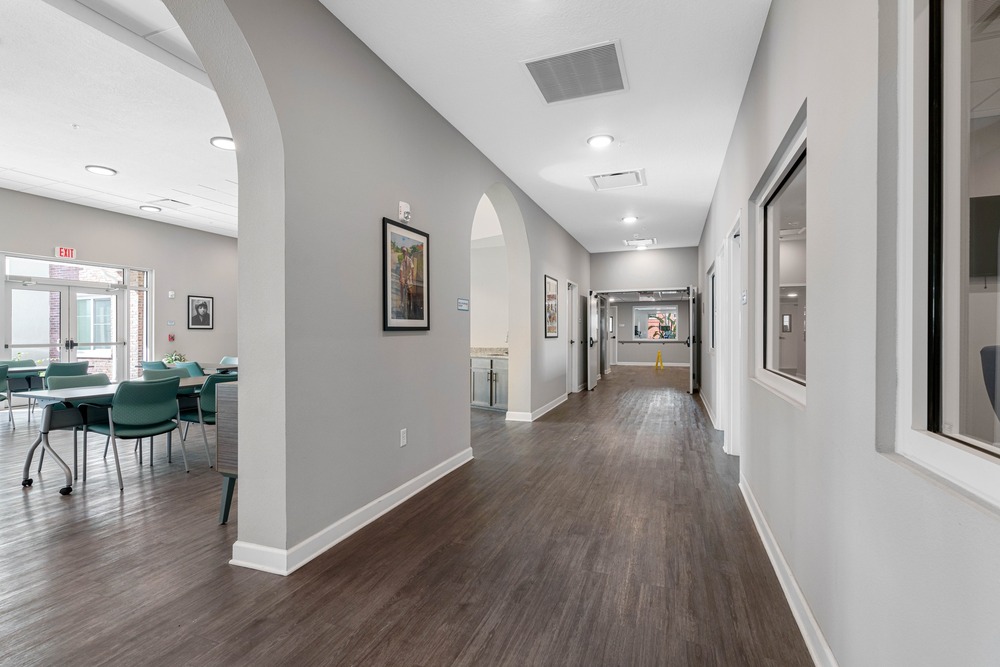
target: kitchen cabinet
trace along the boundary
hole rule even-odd
[[[470,382],[471,406],[500,410],[506,410],[508,401],[508,359],[496,357],[472,357],[470,364]]]

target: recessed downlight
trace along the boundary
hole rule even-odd
[[[611,145],[614,141],[614,137],[610,135],[596,135],[588,138],[587,143],[593,148],[603,148]]]
[[[215,147],[224,150],[228,150],[230,151],[235,150],[235,141],[230,137],[226,137],[219,136],[211,138],[210,143]]]
[[[623,223],[628,224],[634,224],[639,219],[635,216],[626,216],[621,219]]]
[[[641,251],[645,251],[647,248],[647,246],[638,246],[637,245],[636,250]]]
[[[162,209],[158,207],[150,205],[143,205],[138,207],[140,210],[153,213],[160,212]]]
[[[794,298],[798,297],[798,293],[792,292],[793,293],[788,293],[786,296],[790,298]]]
[[[117,171],[111,168],[105,166],[95,165],[88,165],[84,167],[88,172],[99,175],[106,176],[113,176],[117,174]]]

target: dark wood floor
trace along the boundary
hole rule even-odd
[[[495,413],[473,410],[474,460],[285,579],[228,565],[237,524],[216,525],[219,476],[209,469],[196,435],[189,446],[192,472],[186,475],[177,457],[171,466],[157,451],[154,468],[139,468],[129,445],[123,448],[124,495],[118,494],[113,466],[93,447],[88,482],[66,498],[57,494],[63,478],[49,462],[30,490],[20,488],[22,458],[36,429],[0,427],[0,664],[236,665],[808,665],[812,663],[737,488],[738,460],[725,456],[699,405],[683,391],[683,371],[620,367],[594,391],[572,395],[566,403],[533,424],[507,423]],[[58,435],[58,450],[70,453],[69,435]]]

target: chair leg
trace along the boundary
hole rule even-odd
[[[42,464],[44,459],[45,449],[43,448],[40,453],[39,458],[37,473],[40,474],[41,472]]]
[[[150,460],[149,466],[153,468],[153,442],[154,438],[151,436],[149,439],[149,462]],[[140,450],[141,452],[141,447]]]
[[[78,430],[75,426],[73,429],[73,478],[74,480],[78,479]]]
[[[83,475],[82,479],[85,483],[87,472],[87,443],[88,429],[86,425],[83,428]]]
[[[199,422],[203,437],[207,457],[209,462],[210,468],[214,468],[212,461],[208,443],[204,420],[200,400],[199,400],[197,405]]]
[[[110,438],[112,446],[112,449],[115,461],[117,474],[120,489],[123,493],[123,483],[122,476],[120,468],[119,453],[118,452],[116,438],[112,435]]]
[[[181,443],[182,455],[184,462],[186,472],[190,472],[186,456],[186,451],[185,444],[182,438]],[[168,431],[167,436],[168,448],[170,445],[173,431]]]
[[[185,422],[185,425],[184,430],[182,436],[182,440],[186,441],[187,436],[188,434],[188,430],[190,427],[190,422]]]
[[[110,444],[110,436],[106,438],[105,448],[104,451],[103,458],[107,459],[106,458]]]

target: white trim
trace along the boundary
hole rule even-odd
[[[567,396],[563,394],[544,406],[530,413],[524,412],[507,412],[506,421],[529,422],[535,421],[545,414],[567,401]]]
[[[721,430],[718,425],[714,412],[710,403],[706,399],[706,394],[700,393],[701,398],[707,414],[711,422],[712,426],[715,430]]]
[[[237,540],[233,547],[233,557],[229,564],[281,575],[290,574],[351,535],[401,504],[435,482],[473,459],[473,452],[470,447],[463,451],[353,512],[287,550]]]
[[[764,546],[806,645],[815,664],[820,667],[837,667],[838,663],[794,576],[775,539],[745,477],[741,473],[739,486],[758,533]]]
[[[761,385],[785,400],[800,406],[806,406],[806,386],[765,368],[764,361],[764,349],[768,342],[765,336],[765,325],[764,321],[765,303],[770,303],[773,310],[773,294],[764,294],[765,271],[764,246],[765,205],[794,166],[807,149],[807,117],[803,106],[753,193],[751,199],[756,220],[754,245],[755,261],[755,274],[753,283],[755,344],[754,348],[754,377]],[[808,239],[806,252],[808,257]]]
[[[622,366],[637,366],[652,367],[657,364],[654,362],[629,362],[619,361],[617,365]],[[666,367],[690,367],[690,362],[664,362],[662,365]]]
[[[894,451],[961,496],[966,494],[995,511],[1000,510],[1000,466],[995,459],[944,437],[926,431],[926,338],[925,334],[927,279],[927,209],[926,184],[929,158],[926,150],[927,114],[927,18],[922,15],[918,26],[912,0],[899,0],[898,95],[899,120],[897,242],[897,376],[896,417]]]
[[[586,390],[586,385],[585,383],[581,383],[575,388],[573,393],[578,393],[583,391]]]

